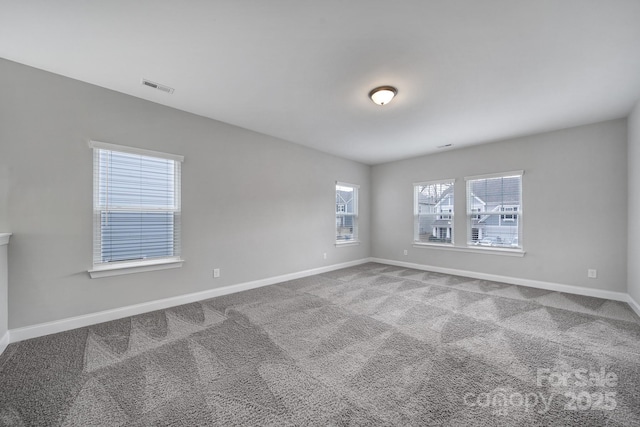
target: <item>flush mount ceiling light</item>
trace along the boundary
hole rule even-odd
[[[370,91],[369,96],[374,103],[381,106],[389,103],[394,97],[397,93],[397,88],[390,86],[380,86]]]

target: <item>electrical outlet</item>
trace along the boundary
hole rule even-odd
[[[221,269],[217,268],[213,270],[213,277],[215,278],[219,278],[220,276],[220,270]]]
[[[587,277],[590,278],[597,278],[597,270],[595,269],[588,269],[588,272]]]
[[[326,261],[327,257],[327,253],[323,253],[323,259],[325,259]]]
[[[407,251],[405,248],[404,253],[405,256],[408,255],[408,249]]]

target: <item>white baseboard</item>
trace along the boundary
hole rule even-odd
[[[627,301],[626,301],[629,305],[635,312],[639,317],[640,315],[640,305],[631,295],[627,295]]]
[[[359,260],[312,269],[254,281],[207,290],[128,306],[64,319],[9,330],[3,339],[7,338],[7,344],[37,337],[66,331],[95,324],[136,315],[152,311],[159,310],[220,296],[270,285],[309,276],[344,268],[359,265],[370,261],[369,257]]]
[[[627,302],[640,317],[640,305],[629,295],[625,293],[596,289],[497,275],[412,263],[376,258],[365,258],[359,260],[312,269],[234,285],[147,302],[114,309],[9,330],[0,340],[0,355],[8,344],[42,336],[66,331],[95,324],[127,317],[229,294],[261,287],[362,264],[368,262],[375,262],[420,270],[457,275],[518,285]]]
[[[0,339],[0,355],[1,355],[9,344],[10,342],[10,335],[8,330]]]
[[[371,258],[371,262],[376,262],[408,268],[469,277],[477,279],[494,281],[555,291],[600,298],[618,301],[629,302],[630,297],[627,293],[597,289],[587,288],[571,285],[562,284],[526,279],[462,270],[399,261],[376,258]],[[635,309],[638,314],[638,307],[636,303]]]

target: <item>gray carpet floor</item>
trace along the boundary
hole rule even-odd
[[[253,425],[257,426],[348,425],[422,426],[426,425],[533,426],[640,425],[640,320],[625,303],[372,263],[12,344],[0,357],[0,426],[150,426]]]

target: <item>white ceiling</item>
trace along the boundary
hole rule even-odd
[[[640,97],[640,0],[201,0],[0,0],[0,57],[284,139],[371,165],[437,151],[437,146],[452,144],[457,147],[624,117]],[[375,106],[366,95],[377,85],[395,85],[399,95],[386,107]],[[140,85],[142,77],[176,88],[172,96]]]

